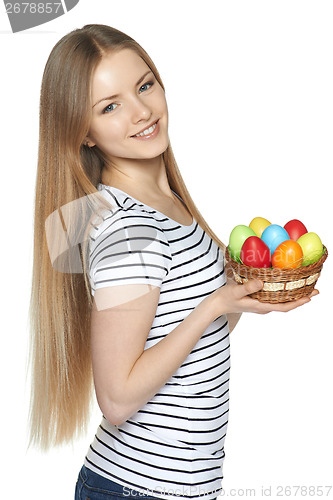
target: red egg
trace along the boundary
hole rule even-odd
[[[271,267],[271,256],[269,248],[263,240],[256,236],[249,236],[245,241],[241,249],[240,256],[241,260],[245,265],[257,268],[267,268]]]
[[[287,231],[289,235],[291,240],[297,241],[302,235],[308,232],[307,229],[304,224],[300,221],[296,219],[293,219],[288,222],[283,228]]]

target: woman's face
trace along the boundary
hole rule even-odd
[[[164,91],[144,61],[132,49],[123,49],[117,52],[105,55],[97,67],[92,82],[92,118],[87,139],[89,147],[96,145],[115,163],[119,163],[123,159],[143,159],[154,158],[162,154],[168,146],[168,111]]]

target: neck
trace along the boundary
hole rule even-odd
[[[167,177],[165,164],[162,154],[156,158],[146,160],[129,160],[112,162],[112,164],[106,165],[102,172],[102,183],[118,188],[130,194],[134,194],[153,198],[160,195],[172,196],[172,194]]]

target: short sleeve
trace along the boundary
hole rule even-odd
[[[92,237],[90,242],[89,271],[92,294],[99,288],[121,285],[138,284],[145,284],[160,287],[169,270],[171,262],[171,256],[169,244],[163,231],[156,220],[150,215],[134,211],[130,213],[120,210],[105,221],[97,229]]]

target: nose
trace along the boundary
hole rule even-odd
[[[138,96],[134,98],[131,106],[132,122],[135,123],[139,123],[142,121],[150,120],[148,119],[151,117],[152,113],[150,106],[146,103]]]

